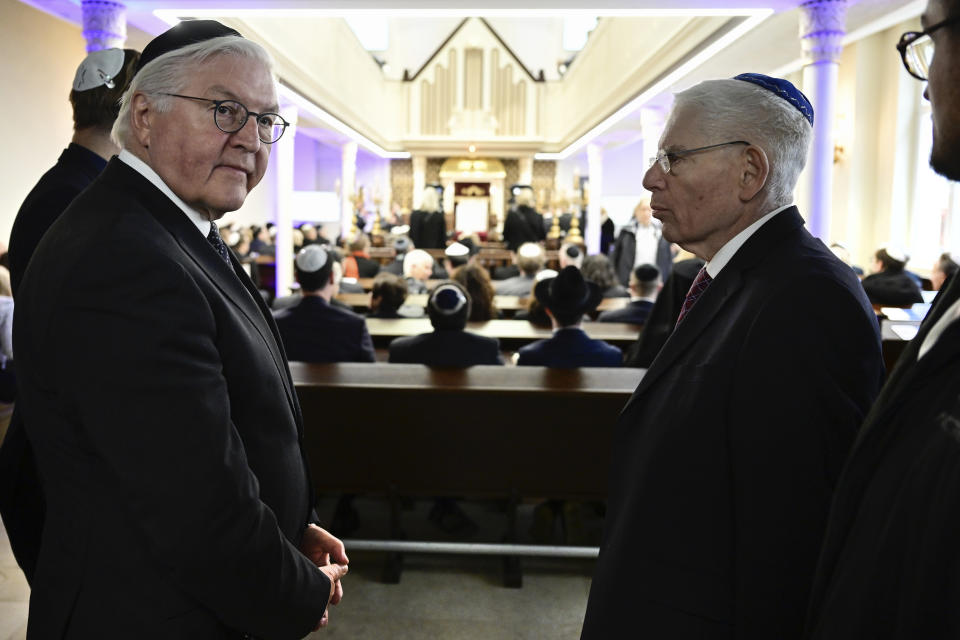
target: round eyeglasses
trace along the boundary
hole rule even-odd
[[[654,163],[658,164],[665,174],[671,174],[672,163],[676,163],[676,161],[684,156],[695,153],[731,145],[739,144],[750,145],[750,142],[742,141],[733,141],[715,144],[692,149],[680,150],[669,152],[660,150],[655,158],[650,158],[649,167],[653,167]]]
[[[217,127],[225,133],[232,134],[243,128],[250,116],[254,116],[260,141],[267,144],[272,144],[280,139],[289,123],[283,117],[276,113],[258,113],[250,111],[245,105],[235,100],[215,100],[206,98],[170,93],[163,93],[162,95],[206,102],[213,104],[214,121]]]
[[[900,54],[905,68],[913,77],[923,81],[928,79],[929,69],[934,53],[934,42],[930,36],[934,31],[960,21],[960,17],[954,17],[939,22],[919,32],[907,32],[902,35],[896,47]]]

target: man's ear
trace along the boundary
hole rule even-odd
[[[157,112],[151,104],[145,94],[139,92],[134,94],[131,100],[130,113],[130,118],[131,130],[135,138],[143,148],[149,148],[152,132],[152,127]]]
[[[770,166],[766,153],[759,147],[750,144],[743,151],[741,158],[741,163],[739,179],[739,197],[742,202],[747,202],[751,200],[763,189],[769,176]]]

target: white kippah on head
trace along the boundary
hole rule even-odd
[[[123,49],[111,48],[91,52],[87,55],[78,68],[73,83],[73,90],[80,92],[89,90],[104,86],[111,89],[115,88],[114,77],[122,71],[125,55]]]
[[[552,269],[544,269],[537,273],[535,277],[535,281],[539,282],[546,279],[558,277],[558,272]]]
[[[455,242],[447,247],[445,251],[445,255],[452,257],[458,257],[465,256],[469,254],[469,249],[464,245],[458,242]]]
[[[308,273],[317,271],[324,267],[328,259],[327,251],[318,245],[308,245],[299,252],[295,261],[297,268],[302,272]]]
[[[883,248],[889,257],[896,261],[905,263],[909,261],[909,256],[902,247],[893,245],[887,245]]]
[[[399,225],[392,227],[391,232],[395,235],[404,235],[408,234],[410,229],[409,225]]]
[[[538,244],[532,243],[523,243],[518,249],[518,255],[527,258],[535,258],[540,256],[542,252]]]

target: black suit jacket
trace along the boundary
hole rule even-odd
[[[509,211],[504,221],[503,238],[509,250],[516,251],[524,242],[538,242],[544,240],[546,236],[542,216],[531,207],[520,206]]]
[[[390,343],[389,354],[389,362],[398,363],[418,363],[439,367],[466,367],[483,364],[490,365],[503,364],[500,356],[499,341],[495,338],[491,338],[460,330],[436,330],[430,333],[396,338]]]
[[[960,557],[957,553],[957,533],[960,529],[960,379],[960,322],[948,326],[928,353],[918,360],[918,350],[932,327],[960,296],[960,280],[956,278],[942,291],[913,341],[907,346],[863,425],[837,488],[814,584],[806,637],[820,640],[857,638],[911,640],[941,640],[960,637],[960,582]]]
[[[622,360],[622,354],[620,349],[603,341],[591,339],[582,329],[570,327],[557,330],[551,338],[540,340],[520,348],[517,364],[523,366],[528,365],[558,368],[594,367],[620,367]]]
[[[895,272],[883,271],[865,277],[862,281],[862,285],[871,303],[875,304],[893,306],[906,306],[923,302],[919,287],[913,279],[904,272]]]
[[[88,186],[105,167],[106,161],[93,152],[72,142],[62,153],[54,166],[44,174],[28,195],[17,214],[11,233],[9,251],[9,268],[12,292],[16,295],[25,270],[38,244],[47,230],[79,193]],[[38,554],[43,523],[44,501],[33,454],[23,426],[20,412],[16,410],[0,450],[0,514],[3,518],[14,554],[28,581],[32,581]]]
[[[348,310],[329,304],[322,298],[315,296],[303,296],[300,302],[277,313],[275,319],[289,360],[316,363],[345,362],[375,362],[375,355],[372,340],[366,326],[364,318]]]
[[[591,589],[582,638],[632,638],[786,640],[799,638],[832,490],[858,426],[877,393],[883,373],[879,334],[874,314],[853,272],[806,231],[795,207],[777,214],[751,236],[712,282],[663,347],[619,417],[613,437],[609,502],[600,555]]]
[[[47,496],[47,519],[31,595],[28,637],[226,637],[232,629],[268,638],[301,638],[320,620],[329,594],[330,582],[297,548],[305,527],[312,516],[312,484],[301,445],[302,417],[272,316],[234,257],[232,267],[225,264],[183,212],[137,172],[115,158],[98,178],[51,227],[35,253],[22,284],[15,322],[15,353],[20,364],[20,405]]]
[[[598,316],[598,321],[602,322],[629,323],[643,325],[646,321],[655,302],[647,300],[633,300],[623,308],[603,312]]]
[[[420,249],[437,248],[446,248],[446,222],[445,215],[442,211],[432,212],[417,210],[411,213],[409,237],[413,242],[415,247]]]

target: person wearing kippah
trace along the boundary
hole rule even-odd
[[[502,365],[498,339],[478,335],[464,330],[471,310],[471,298],[466,289],[459,283],[448,281],[435,287],[428,298],[427,309],[434,331],[414,336],[400,337],[393,340],[390,345],[389,363],[417,363],[440,367],[467,367],[475,365]]]
[[[792,197],[810,145],[815,112],[806,97],[787,80],[747,72],[731,79],[709,80],[678,93],[642,185],[651,193],[652,216],[661,222],[663,237],[706,261],[684,299],[674,330],[643,376],[613,427],[608,510],[581,636],[583,640],[622,638],[668,638],[672,640],[799,640],[833,490],[858,427],[878,392],[884,374],[878,323],[856,275],[807,230]]]
[[[70,204],[93,180],[119,150],[109,135],[119,110],[119,99],[128,86],[140,57],[136,50],[111,48],[93,52],[87,55],[78,67],[69,96],[73,114],[73,137],[53,167],[43,175],[27,196],[17,213],[11,232],[8,257],[11,289],[15,296],[32,255],[44,234]],[[30,445],[25,435],[20,412],[16,412],[0,450],[0,511],[6,524],[13,552],[28,581],[32,581],[40,542],[43,520],[43,499]],[[12,364],[6,371],[13,371]]]
[[[185,20],[151,40],[142,53],[110,134],[120,151],[45,233],[19,285],[14,325],[20,395],[17,400],[43,483],[46,514],[32,586],[27,635],[31,638],[244,638],[299,639],[328,622],[328,605],[339,603],[348,562],[343,543],[319,526],[313,485],[301,441],[305,424],[274,319],[239,261],[222,240],[216,221],[241,207],[266,173],[271,149],[289,125],[280,114],[276,78],[268,51],[226,26],[211,20]]]
[[[663,284],[659,270],[651,264],[642,264],[634,269],[630,277],[630,302],[622,308],[605,311],[600,314],[597,319],[601,322],[617,322],[644,325],[657,299],[657,295]]]
[[[302,296],[298,302],[275,314],[275,321],[289,361],[316,363],[347,362],[374,362],[376,358],[372,340],[363,317],[348,309],[341,308],[332,304],[337,291],[341,274],[341,265],[333,257],[333,250],[314,243],[303,248],[297,255],[294,265],[296,277],[301,286]]]

